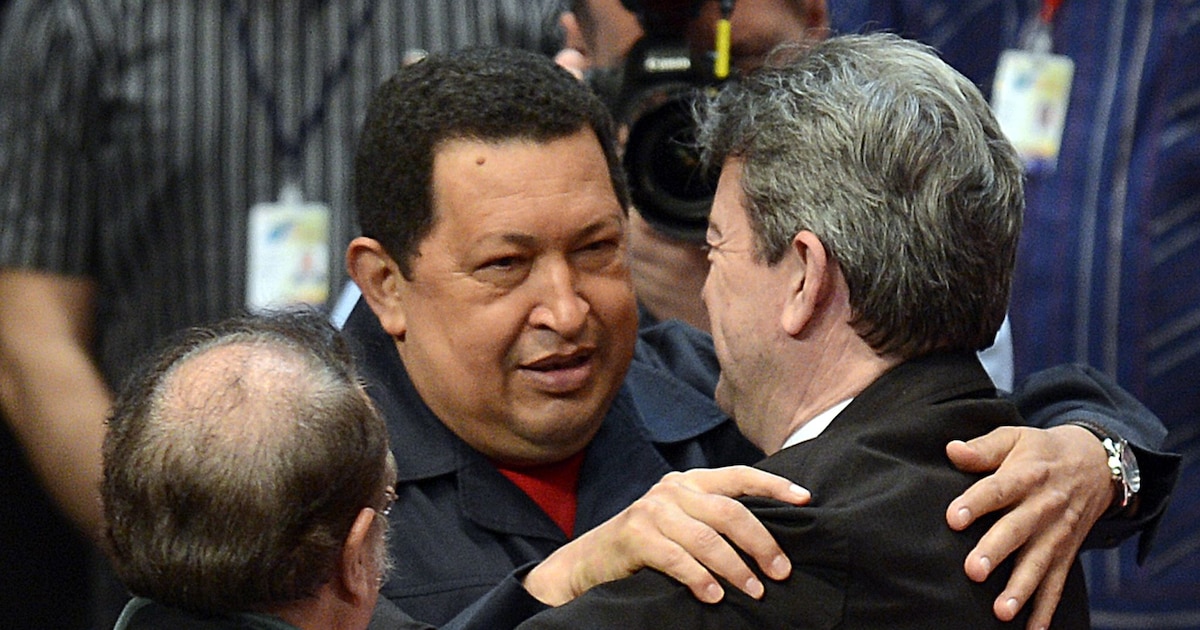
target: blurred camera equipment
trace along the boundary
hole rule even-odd
[[[628,128],[623,159],[635,208],[652,226],[670,237],[702,244],[718,172],[703,168],[695,145],[696,129],[692,111],[699,95],[715,89],[729,74],[729,17],[733,8],[733,0],[721,0],[722,19],[718,22],[714,49],[693,54],[685,36],[687,25],[696,15],[700,0],[621,0],[624,5],[639,16],[645,35],[635,44],[622,68],[591,74],[592,85],[607,101],[617,122]]]

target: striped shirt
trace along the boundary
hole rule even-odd
[[[255,203],[275,200],[285,179],[298,178],[304,197],[331,206],[330,270],[333,288],[346,279],[341,263],[346,243],[356,234],[349,202],[353,141],[372,89],[416,53],[479,45],[510,45],[552,52],[558,48],[558,0],[197,0],[193,2],[117,0],[35,0],[12,3],[5,21],[0,58],[0,265],[92,278],[97,285],[96,354],[110,385],[122,379],[132,359],[172,330],[239,312],[244,307],[248,212]]]

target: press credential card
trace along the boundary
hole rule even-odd
[[[1020,50],[1006,50],[1001,55],[993,87],[993,109],[1003,131],[1020,155],[1029,170],[1054,169],[1060,149],[1074,70],[1074,62],[1066,56]]]
[[[329,294],[329,264],[330,208],[324,203],[304,201],[298,186],[288,185],[281,192],[279,202],[256,203],[251,209],[248,228],[248,255],[246,293],[246,307],[255,312],[295,304],[324,304]]]

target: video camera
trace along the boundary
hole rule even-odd
[[[695,143],[696,131],[693,110],[698,96],[713,89],[724,80],[714,68],[714,50],[702,55],[693,55],[685,36],[688,24],[696,15],[701,0],[621,0],[624,6],[638,15],[645,34],[632,48],[623,67],[595,73],[591,77],[593,86],[609,105],[616,121],[629,129],[623,159],[633,202],[640,214],[655,228],[672,237],[693,242],[703,242],[717,176],[715,169],[703,169]],[[721,2],[725,18],[732,9],[733,1]]]

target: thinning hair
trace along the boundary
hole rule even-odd
[[[623,210],[630,208],[629,194],[617,152],[613,122],[605,106],[588,87],[546,56],[516,49],[478,48],[432,55],[399,71],[375,91],[364,122],[355,159],[354,201],[362,234],[378,241],[398,265],[405,277],[411,279],[411,259],[434,226],[433,169],[436,152],[449,141],[462,140],[498,143],[515,140],[526,140],[543,143],[565,138],[588,128],[595,133],[605,156],[613,189]]]
[[[115,404],[104,443],[103,497],[107,540],[117,574],[133,593],[187,610],[213,614],[266,609],[309,597],[332,578],[351,527],[362,507],[382,507],[385,488],[394,482],[394,465],[390,464],[386,427],[360,385],[347,345],[319,313],[306,311],[237,318],[186,332],[137,372],[123,388]]]
[[[809,230],[819,238],[847,280],[855,330],[876,352],[909,358],[936,349],[980,349],[989,346],[1005,316],[1024,205],[1021,164],[978,89],[925,46],[888,34],[838,36],[807,47],[789,46],[776,51],[766,66],[708,101],[703,112],[699,139],[708,163],[719,165],[731,157],[741,160],[743,201],[756,239],[756,255],[767,264],[778,264],[799,231]]]

